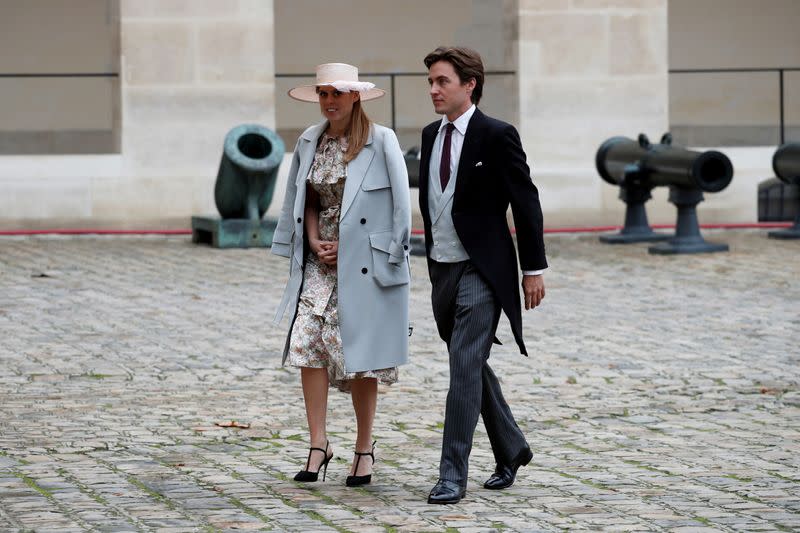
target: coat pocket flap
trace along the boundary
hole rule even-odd
[[[374,172],[367,174],[361,184],[361,188],[366,191],[377,190],[390,187],[390,183],[388,174],[384,172]]]
[[[371,247],[378,250],[388,253],[390,253],[391,244],[392,240],[392,230],[387,231],[372,233],[369,235]]]
[[[389,253],[392,240],[392,231],[387,231],[370,234],[370,241],[373,266],[373,276],[378,285],[382,287],[389,287],[406,284],[410,283],[410,272],[406,257],[400,263],[390,263],[391,257]]]

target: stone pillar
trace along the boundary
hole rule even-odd
[[[226,132],[237,124],[254,122],[275,128],[273,0],[122,0],[120,8],[121,55],[122,153],[124,179],[94,182],[94,217],[105,220],[120,218],[120,210],[129,213],[122,218],[141,220],[180,220],[184,228],[191,213],[214,212],[213,187]],[[134,206],[131,195],[141,198]]]
[[[519,28],[520,133],[533,167],[536,182],[547,193],[542,195],[547,225],[581,225],[589,217],[593,223],[622,223],[621,208],[615,209],[617,191],[603,184],[594,170],[594,155],[602,140],[615,135],[635,136],[643,131],[656,141],[668,127],[668,85],[667,0],[520,0]]]

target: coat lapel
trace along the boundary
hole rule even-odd
[[[351,206],[360,187],[363,181],[374,155],[374,149],[372,146],[372,129],[371,129],[366,143],[354,160],[347,164],[347,175],[343,194],[340,220],[342,220]]]
[[[469,122],[462,146],[456,178],[455,189],[453,196],[454,203],[467,186],[474,166],[479,159],[481,151],[480,149],[484,135],[484,127],[485,117],[477,107]]]
[[[305,131],[301,137],[300,154],[300,161],[299,170],[296,177],[296,183],[298,187],[302,184],[304,184],[310,170],[314,157],[319,139],[325,129],[327,122],[323,122]]]
[[[306,187],[305,183],[313,161],[318,141],[326,126],[327,122],[323,122],[311,128],[310,128],[301,135],[298,147],[300,161],[296,178],[296,183],[297,187],[295,199],[294,212],[294,217],[303,217],[304,213],[306,193]],[[303,240],[302,235],[296,237],[296,243],[294,247],[294,259],[296,263],[297,273],[301,270],[303,263],[304,248],[302,244]]]
[[[436,211],[432,220],[435,223],[441,216],[448,206],[451,199],[454,195],[455,185],[457,185],[457,179],[451,181],[439,197],[438,203],[435,207]],[[435,188],[439,188],[435,183],[431,182],[431,186]]]
[[[420,206],[424,219],[429,219],[429,171],[430,161],[435,135],[430,133],[426,134],[424,130],[422,141],[419,176],[419,184]]]

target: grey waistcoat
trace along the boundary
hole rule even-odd
[[[430,251],[430,258],[438,262],[453,263],[470,259],[456,232],[452,218],[452,205],[458,171],[458,167],[456,163],[454,173],[449,180],[445,190],[441,190],[438,168],[440,157],[438,146],[439,143],[435,143],[431,156],[431,165],[430,178],[428,182],[429,211],[432,227],[432,238],[433,242]]]

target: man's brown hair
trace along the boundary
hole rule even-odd
[[[476,84],[471,96],[472,102],[477,105],[481,99],[484,80],[484,67],[480,56],[478,52],[472,49],[465,47],[450,47],[440,46],[426,56],[424,60],[424,64],[428,69],[435,63],[441,61],[445,61],[451,64],[459,77],[461,84],[467,83],[470,79],[475,79]]]

